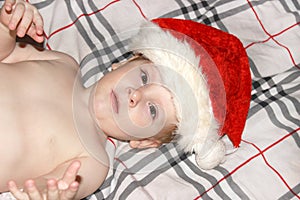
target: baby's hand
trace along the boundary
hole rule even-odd
[[[17,36],[22,37],[26,34],[32,38],[37,42],[43,42],[44,39],[43,34],[43,21],[42,17],[37,8],[32,5],[29,3],[23,0],[5,0],[5,1],[1,9],[0,20],[0,22],[6,26],[12,31],[16,31]]]
[[[56,180],[52,179],[47,181],[47,190],[43,192],[39,191],[35,184],[36,183],[32,180],[27,180],[25,183],[25,191],[20,191],[15,183],[16,182],[10,181],[9,183],[9,187],[10,191],[14,197],[18,200],[46,200],[44,199],[51,200],[73,200],[78,190],[79,184],[78,182],[74,181],[74,182],[70,184],[68,188],[64,190],[59,190],[58,185]]]
[[[79,188],[79,183],[75,180],[80,167],[80,162],[76,161],[70,164],[65,173],[62,179],[59,180],[51,179],[47,181],[47,188],[43,191],[39,191],[33,180],[26,180],[24,187],[24,192],[19,189],[14,181],[10,181],[8,184],[9,191],[13,194],[12,195],[18,200],[70,200],[74,199],[77,192]]]

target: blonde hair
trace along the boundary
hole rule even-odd
[[[177,128],[177,125],[175,124],[169,124],[165,126],[161,131],[161,132],[156,135],[155,138],[161,142],[162,144],[165,143],[169,143],[174,141],[175,135],[174,133]]]

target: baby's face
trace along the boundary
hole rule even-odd
[[[152,137],[158,134],[166,125],[171,123],[176,124],[176,114],[172,94],[163,86],[159,71],[153,64],[146,60],[142,59],[137,59],[126,63],[106,75],[98,82],[93,101],[95,115],[99,126],[108,136],[123,140],[134,140]]]

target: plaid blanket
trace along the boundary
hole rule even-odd
[[[179,151],[175,144],[167,144],[158,149],[136,150],[129,147],[127,143],[123,143],[112,139],[108,141],[107,149],[110,153],[111,163],[109,174],[103,185],[88,198],[93,200],[108,199],[261,199],[269,200],[280,199],[300,199],[300,50],[300,2],[296,0],[226,0],[222,1],[214,0],[151,0],[104,0],[100,1],[82,0],[31,0],[39,8],[44,18],[45,24],[45,32],[47,40],[45,44],[47,48],[65,52],[73,56],[80,64],[82,76],[85,87],[89,87],[111,70],[111,64],[127,58],[131,55],[127,50],[128,40],[132,35],[136,33],[139,26],[143,21],[156,18],[172,18],[189,19],[206,24],[233,34],[239,38],[243,44],[249,57],[252,76],[252,100],[241,144],[238,150],[227,155],[227,161],[214,169],[207,171],[200,170],[196,165],[193,156],[185,154]]]

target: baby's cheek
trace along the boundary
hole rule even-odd
[[[149,112],[146,107],[137,107],[139,108],[130,109],[128,113],[130,121],[130,123],[131,121],[133,126],[137,126],[139,128],[145,128],[151,126],[152,121],[150,117]]]

